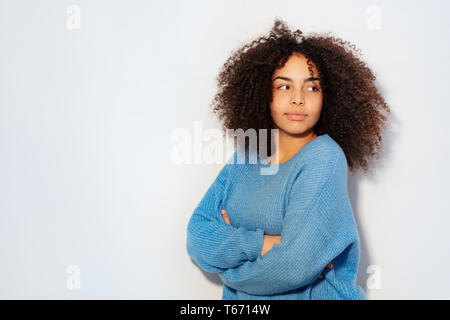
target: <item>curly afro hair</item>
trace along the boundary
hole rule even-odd
[[[271,138],[271,129],[275,128],[269,107],[272,100],[272,76],[275,70],[282,67],[293,53],[300,53],[306,57],[309,71],[313,76],[311,60],[317,68],[323,93],[323,101],[321,115],[313,130],[318,135],[327,134],[337,142],[345,153],[348,165],[352,171],[361,168],[367,173],[369,165],[367,159],[374,156],[379,157],[382,146],[382,132],[386,127],[387,116],[382,112],[391,113],[390,109],[374,84],[376,78],[367,65],[359,57],[361,51],[347,41],[326,34],[322,35],[314,33],[306,37],[301,30],[291,32],[284,22],[277,18],[268,36],[259,38],[248,43],[233,53],[224,64],[217,78],[219,89],[212,102],[213,111],[223,121],[223,130],[230,129],[234,130],[241,129],[245,131],[252,128],[256,130],[257,138],[257,146],[259,146],[259,129],[267,129],[268,134],[267,145],[268,154],[272,153]],[[249,146],[246,141],[245,148]]]

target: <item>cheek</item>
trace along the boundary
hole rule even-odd
[[[280,117],[284,112],[281,104],[272,103],[270,107],[270,112],[272,117]]]
[[[283,109],[286,104],[287,99],[286,96],[274,94],[273,95],[272,101],[270,105],[271,111],[273,113],[277,113],[282,112]]]
[[[311,111],[312,114],[319,116],[322,108],[323,102],[323,97],[321,96],[317,96],[315,97],[311,97],[309,104]]]

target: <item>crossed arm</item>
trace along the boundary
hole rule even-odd
[[[261,256],[262,256],[270,250],[271,250],[274,245],[276,244],[280,244],[281,240],[281,236],[275,235],[264,235],[263,244],[261,252]],[[228,225],[232,225],[228,217],[228,215],[225,209],[222,209],[221,212],[224,220]],[[331,269],[333,266],[331,262],[325,266],[326,268]],[[323,278],[323,274],[319,274],[319,279]]]

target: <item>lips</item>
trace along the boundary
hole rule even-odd
[[[290,115],[302,115],[306,116],[307,115],[302,112],[289,112],[285,114]]]
[[[297,121],[304,120],[307,116],[306,114],[299,112],[288,112],[290,113],[286,113],[287,118],[291,120]]]

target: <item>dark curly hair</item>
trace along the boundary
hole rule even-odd
[[[229,129],[245,131],[252,128],[256,130],[258,145],[260,138],[258,129],[267,129],[268,134],[267,145],[268,154],[272,153],[271,140],[271,129],[275,127],[271,116],[270,105],[272,101],[272,76],[275,70],[282,67],[293,53],[300,53],[306,57],[309,71],[313,75],[311,61],[315,64],[320,75],[320,83],[323,90],[323,101],[321,115],[313,130],[317,135],[328,134],[338,143],[346,155],[348,165],[352,171],[361,168],[367,173],[369,165],[366,158],[374,156],[378,158],[382,145],[382,132],[386,127],[387,116],[381,112],[391,113],[390,109],[374,84],[376,78],[367,65],[359,58],[360,52],[354,45],[328,34],[322,35],[314,33],[306,37],[301,30],[291,32],[284,22],[277,17],[268,37],[261,37],[245,45],[233,53],[224,64],[217,78],[219,89],[212,102],[213,110],[223,122],[223,130]],[[249,149],[246,141],[245,148]]]

